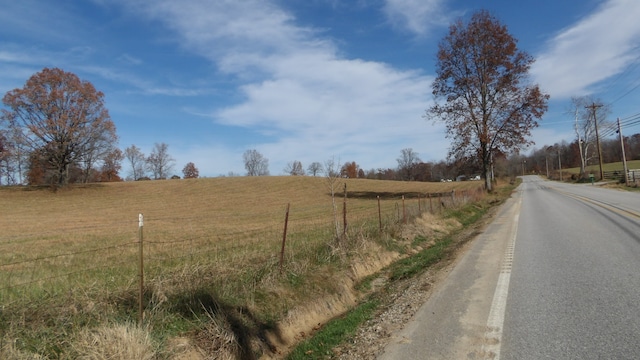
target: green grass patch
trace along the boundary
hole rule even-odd
[[[454,240],[461,230],[475,223],[485,215],[488,210],[503,203],[520,183],[520,178],[512,184],[503,184],[496,187],[495,191],[482,200],[467,204],[459,208],[449,209],[444,213],[444,217],[455,219],[462,225],[460,229],[437,241],[434,245],[415,254],[404,258],[395,262],[386,268],[390,282],[414,277],[448,256],[460,242]],[[330,322],[311,338],[299,344],[286,359],[325,359],[335,357],[334,349],[347,341],[354,334],[358,327],[371,317],[380,305],[378,300],[368,300],[343,316]],[[355,288],[359,291],[370,291],[372,282],[381,274],[373,274],[361,280]],[[415,247],[420,246],[429,241],[428,237],[418,234],[413,240],[411,246]],[[396,242],[392,242],[389,247],[398,246]],[[370,297],[375,298],[375,294]]]
[[[453,240],[449,237],[439,241],[435,245],[420,252],[415,255],[400,260],[393,264],[390,269],[390,281],[398,280],[412,277],[420,273],[433,264],[439,261],[443,256],[447,248]]]
[[[346,341],[353,335],[360,325],[370,318],[379,305],[378,301],[371,299],[353,309],[342,317],[332,320],[323,327],[311,338],[299,344],[287,358],[289,360],[327,359],[333,356],[333,348]]]

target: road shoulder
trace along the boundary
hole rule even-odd
[[[379,313],[365,324],[351,342],[333,350],[339,359],[385,359],[425,357],[424,346],[429,348],[429,358],[473,358],[481,353],[486,329],[487,319],[508,237],[503,229],[508,228],[515,206],[515,194],[502,205],[491,210],[483,220],[465,230],[456,237],[457,247],[446,259],[426,271],[420,276],[397,283],[390,288]]]

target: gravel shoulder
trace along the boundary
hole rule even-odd
[[[415,316],[417,311],[431,296],[438,287],[443,282],[462,256],[470,247],[474,238],[494,219],[500,206],[495,206],[481,220],[459,232],[455,237],[453,243],[444,258],[417,276],[389,284],[376,294],[381,304],[375,316],[363,324],[349,341],[333,349],[335,358],[343,360],[358,359],[376,359],[384,350],[386,346],[393,338],[393,334],[400,330]]]

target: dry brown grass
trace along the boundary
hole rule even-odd
[[[389,245],[392,239],[382,236],[380,245],[367,241],[378,229],[378,213],[376,196],[380,196],[385,226],[391,226],[401,216],[402,194],[408,195],[404,203],[415,211],[418,194],[477,188],[480,182],[448,183],[431,183],[347,180],[349,221],[348,249],[337,249],[333,237],[331,200],[325,179],[306,177],[241,177],[99,184],[61,189],[54,193],[46,189],[0,188],[0,306],[0,340],[13,336],[21,338],[12,349],[29,349],[31,353],[54,354],[69,348],[67,338],[89,329],[100,329],[115,319],[136,319],[138,213],[144,213],[146,308],[147,323],[153,324],[152,336],[158,341],[199,327],[207,333],[213,330],[200,325],[203,318],[215,318],[260,337],[274,332],[274,322],[286,317],[292,309],[310,300],[334,294],[344,290],[339,280],[355,263],[366,264],[371,255],[380,256],[381,246]],[[278,261],[287,202],[291,204],[284,269],[280,275]],[[423,211],[429,204],[423,197],[421,204]]]
[[[117,325],[113,326],[105,326],[92,329],[82,329],[72,343],[72,358],[80,360],[150,360],[155,358],[156,354],[150,338],[148,332],[138,327],[131,325]]]

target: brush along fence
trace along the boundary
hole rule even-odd
[[[75,234],[61,234],[54,231],[26,233],[20,235],[0,236],[0,342],[6,333],[13,333],[21,326],[30,323],[34,326],[69,321],[90,324],[101,320],[101,314],[120,311],[120,315],[143,322],[145,313],[151,312],[166,300],[166,289],[175,286],[184,286],[214,278],[235,279],[248,274],[255,277],[264,276],[264,271],[291,272],[299,258],[307,256],[330,242],[347,242],[361,234],[383,232],[386,228],[410,221],[424,212],[436,213],[477,200],[484,195],[482,189],[464,191],[426,194],[410,193],[399,197],[394,194],[348,193],[336,199],[337,204],[324,207],[286,204],[286,209],[281,204],[266,212],[254,212],[232,209],[209,219],[186,215],[182,217],[155,216],[152,210],[137,216],[138,227],[136,232],[133,218],[127,223],[103,223],[99,225],[77,225]],[[233,281],[227,281],[221,291],[233,292]],[[122,227],[130,228],[129,235],[120,235]]]

